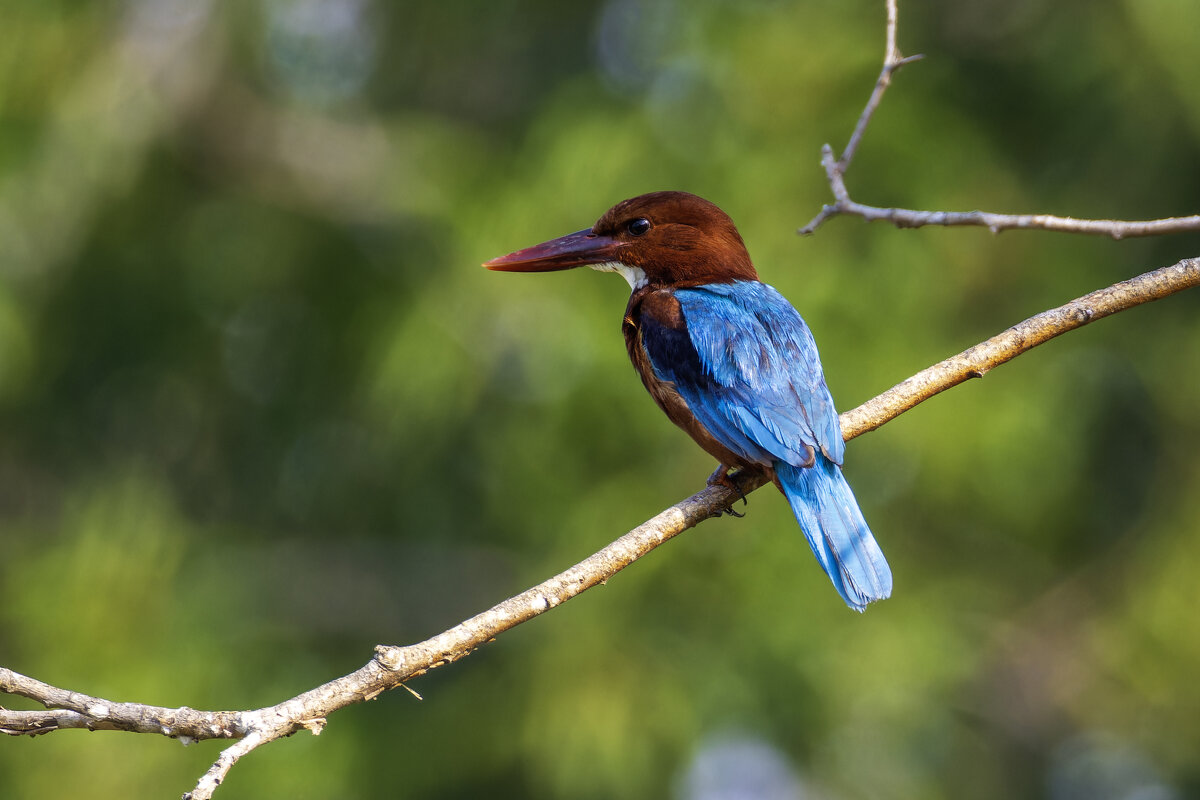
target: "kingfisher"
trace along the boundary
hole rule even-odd
[[[871,602],[891,596],[892,573],[841,470],[845,447],[839,419],[823,374],[814,338],[800,314],[776,289],[760,281],[744,242],[730,217],[710,201],[686,192],[660,191],[622,201],[604,213],[592,227],[488,261],[483,267],[506,272],[549,272],[582,266],[622,275],[632,289],[622,324],[627,351],[647,390],[666,415],[720,463],[707,481],[737,486],[729,474],[734,468],[764,475],[781,490],[818,561],[847,605],[860,613]]]

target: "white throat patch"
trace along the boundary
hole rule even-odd
[[[630,286],[632,292],[647,285],[648,281],[646,274],[643,269],[620,262],[605,262],[589,265],[592,269],[603,272],[614,272],[620,274]]]

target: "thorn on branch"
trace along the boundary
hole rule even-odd
[[[318,717],[316,718],[302,720],[297,723],[297,726],[307,730],[315,736],[319,736],[323,731],[327,724],[327,719],[324,717]]]

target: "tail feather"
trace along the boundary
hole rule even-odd
[[[891,571],[863,516],[851,489],[838,466],[818,453],[813,467],[802,468],[778,461],[774,466],[780,485],[817,559],[848,606],[861,612],[869,603],[889,597],[892,589]]]

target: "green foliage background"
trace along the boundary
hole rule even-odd
[[[6,0],[0,54],[0,665],[106,698],[213,709],[267,706],[363,664],[376,642],[416,642],[569,565],[704,484],[710,460],[657,412],[627,363],[618,329],[627,287],[590,271],[542,276],[491,275],[480,261],[588,225],[616,200],[659,188],[687,189],[716,201],[737,220],[761,272],[802,310],[820,342],[830,386],[843,409],[1041,309],[1199,251],[1200,236],[1121,242],[1037,233],[893,228],[842,218],[803,240],[793,234],[827,199],[818,148],[844,142],[876,77],[882,50],[883,3],[649,0],[399,3],[366,0],[89,2]],[[851,443],[846,470],[895,572],[895,597],[858,617],[841,605],[775,492],[753,494],[746,519],[709,521],[598,589],[413,686],[336,715],[320,739],[301,734],[246,758],[219,793],[220,798],[471,797],[1175,798],[1200,795],[1200,295],[1187,294],[1106,320],[1048,345]],[[901,47],[929,57],[899,75],[848,177],[858,199],[881,205],[1139,218],[1194,213],[1200,188],[1200,84],[1194,77],[1200,6],[1187,0],[942,2],[902,6]],[[145,736],[72,733],[0,741],[0,797],[173,797],[189,788],[222,747]]]

